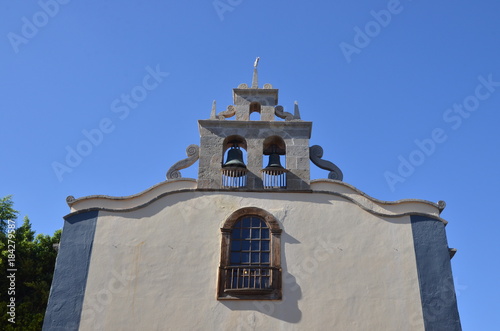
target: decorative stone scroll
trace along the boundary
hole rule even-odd
[[[343,181],[343,174],[341,170],[333,163],[329,161],[321,159],[323,155],[323,149],[320,145],[315,145],[310,147],[310,158],[313,163],[320,168],[326,170],[331,170],[327,178],[337,180]]]
[[[235,115],[236,114],[236,110],[234,106],[233,105],[229,105],[226,111],[221,111],[223,112],[218,113],[216,117],[220,120],[224,120],[225,118],[229,118]]]
[[[70,197],[69,195],[66,199],[66,203],[69,204],[67,205],[71,207],[71,204],[76,200],[75,197],[70,195]]]
[[[285,119],[285,121],[290,121],[294,119],[294,115],[288,112],[285,112],[282,106],[278,105],[279,106],[275,106],[275,115],[279,117],[280,118]]]
[[[439,211],[439,213],[440,213],[444,210],[446,206],[446,202],[442,200],[438,201],[437,203]]]
[[[190,144],[186,149],[186,154],[188,158],[179,161],[174,164],[167,172],[166,176],[167,180],[171,179],[182,178],[181,174],[179,170],[184,169],[190,166],[194,163],[199,159],[199,146],[195,144]]]

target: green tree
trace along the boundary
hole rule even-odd
[[[18,211],[14,209],[13,210],[13,205],[12,196],[10,195],[0,199],[0,230],[2,234],[4,234],[6,230],[7,226],[7,222],[10,220],[14,221],[17,219]]]
[[[53,245],[60,243],[61,230],[56,231],[53,236],[40,234],[36,236],[28,217],[25,217],[21,226],[14,228],[12,223],[17,219],[18,211],[14,210],[11,195],[0,199],[1,242],[0,243],[2,258],[0,262],[0,330],[41,330],[54,270],[57,253]],[[9,295],[10,280],[7,276],[15,273],[15,324],[8,321],[13,316],[8,314],[9,310],[8,305],[13,295]],[[14,272],[8,271],[15,268]]]

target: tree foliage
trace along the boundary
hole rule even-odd
[[[29,219],[25,217],[21,226],[15,228],[14,223],[18,216],[18,212],[13,207],[12,197],[8,196],[0,199],[0,239],[1,257],[0,266],[0,330],[41,330],[53,275],[57,252],[53,246],[60,242],[61,230],[57,230],[53,236],[40,234],[36,236]],[[13,296],[15,297],[15,324],[8,321],[13,316],[8,314],[9,310],[8,304]],[[11,280],[7,277],[13,273],[15,274],[15,296],[11,295]],[[7,270],[15,270],[14,273]]]
[[[13,220],[15,221],[19,212],[17,210],[13,209],[13,205],[12,196],[10,196],[10,195],[0,199],[0,229],[2,233],[5,233],[6,227],[7,229],[7,224],[8,220]]]

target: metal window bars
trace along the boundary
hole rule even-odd
[[[286,173],[289,172],[285,169],[262,169],[263,178],[263,185],[265,189],[282,188],[286,188]]]
[[[227,167],[221,169],[222,175],[222,187],[229,188],[233,188],[246,187],[247,183],[247,175],[248,171],[246,168],[236,167]]]
[[[240,290],[244,291],[253,290],[273,290],[273,281],[277,276],[279,269],[275,267],[253,266],[249,265],[247,266],[232,266],[224,267],[225,281],[225,291],[235,291]]]

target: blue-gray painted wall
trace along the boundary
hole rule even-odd
[[[421,297],[425,327],[426,331],[459,331],[461,328],[452,274],[450,258],[444,223],[429,217],[412,215],[411,220]]]
[[[98,211],[89,211],[89,212],[73,215],[65,219],[59,250],[57,258],[51,290],[42,330],[51,331],[65,330],[63,331],[78,330],[79,326],[89,267],[97,219],[98,215]]]

